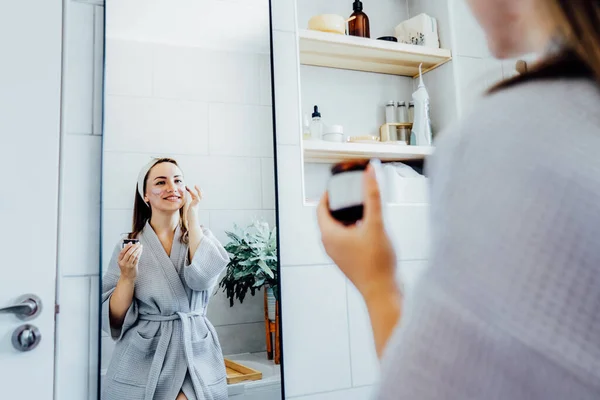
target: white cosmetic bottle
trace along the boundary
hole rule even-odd
[[[411,139],[411,143],[420,146],[432,146],[432,134],[429,116],[429,96],[426,88],[423,82],[422,73],[422,63],[419,67],[419,82],[418,89],[414,92],[412,96],[414,103],[414,121],[412,130],[412,134],[414,137],[414,143]]]

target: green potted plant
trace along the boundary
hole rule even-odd
[[[249,290],[253,297],[258,290],[266,286],[269,319],[275,320],[275,302],[279,300],[276,230],[275,226],[271,231],[268,223],[256,220],[244,229],[239,229],[236,224],[234,228],[235,232],[225,232],[231,241],[224,246],[231,257],[225,274],[219,284],[225,293],[232,307],[236,298],[241,304]]]

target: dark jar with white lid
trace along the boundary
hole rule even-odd
[[[369,164],[369,160],[355,160],[337,163],[331,167],[331,176],[329,180],[327,189],[329,202],[329,209],[333,218],[347,226],[355,224],[363,218],[363,198],[364,172]]]

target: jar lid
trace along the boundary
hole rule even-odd
[[[334,125],[329,126],[326,133],[336,133],[343,134],[343,126],[334,124]]]
[[[365,171],[370,161],[368,158],[364,160],[358,160],[346,161],[338,163],[332,166],[331,171],[332,175],[334,175],[345,172],[356,171]]]

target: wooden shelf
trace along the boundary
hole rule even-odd
[[[423,72],[427,72],[451,60],[451,50],[430,48],[421,46],[398,43],[308,30],[299,30],[300,64],[387,74],[417,77],[419,64],[423,62]]]
[[[422,160],[427,156],[433,153],[435,147],[425,146],[412,146],[382,143],[336,143],[332,142],[303,140],[304,157],[304,161],[314,163],[334,163],[347,160],[360,159],[377,158],[383,161],[397,161]]]

